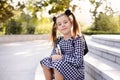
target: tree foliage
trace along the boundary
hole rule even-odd
[[[51,5],[52,3],[52,7],[50,11],[49,9],[49,14],[54,13],[58,13],[56,12],[62,11],[69,8],[70,6],[70,4],[71,0],[63,0],[65,1],[61,0],[58,0],[54,1],[56,0],[51,0],[50,3]]]
[[[99,15],[98,9],[102,4],[102,0],[97,1],[95,0],[89,0],[90,2],[94,7],[94,9],[89,11],[91,12],[93,16],[94,21],[93,25],[94,23],[94,29],[97,29],[97,19],[98,13]]]
[[[17,21],[22,23],[22,27],[23,29],[22,33],[25,34],[34,34],[35,30],[35,26],[37,25],[38,21],[38,19],[34,16],[28,15],[30,14],[25,14],[23,11],[20,16],[17,17]]]
[[[23,3],[22,5],[19,1],[18,3],[17,7],[18,5],[18,9],[16,9],[13,7],[14,6],[9,3],[11,2],[12,4],[12,0],[0,0],[0,23],[2,23],[9,19],[10,18],[15,15],[14,12],[14,11],[19,10],[21,10],[25,7]]]
[[[18,8],[13,7],[15,6],[11,4],[9,3],[12,3],[12,0],[0,0],[0,32],[3,32],[4,28],[4,23],[8,20],[15,15],[16,15],[17,12],[15,11],[20,11],[25,7],[23,3],[22,5],[19,1],[18,4],[16,6]]]
[[[12,19],[6,23],[6,34],[21,34],[22,30],[21,23],[16,21],[15,19]]]
[[[37,5],[35,6],[41,9],[44,7],[51,6],[51,8],[49,10],[49,14],[56,13],[64,10],[70,7],[70,2],[73,0],[63,0],[65,1],[61,0],[41,0],[37,1],[35,5]]]
[[[14,15],[12,11],[14,10],[13,6],[12,6],[9,4],[8,4],[7,0],[0,0],[0,23],[4,22],[8,19]]]
[[[112,10],[111,6],[107,4],[107,1],[108,0],[98,0],[100,1],[96,0],[89,0],[90,2],[94,7],[93,11],[91,8],[90,12],[92,13],[94,21],[93,24],[92,29],[95,30],[99,31],[97,30],[102,31],[109,31],[113,32],[117,31],[118,27],[118,26],[115,22],[115,20],[113,16],[114,15],[114,11]],[[104,11],[98,11],[98,9],[104,4],[106,4],[106,5],[103,10]]]
[[[119,27],[117,19],[110,15],[109,16],[104,13],[100,13],[98,19],[96,20],[98,20],[96,24],[97,26],[97,30],[109,32],[118,32],[119,28]]]

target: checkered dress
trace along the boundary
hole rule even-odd
[[[84,54],[84,41],[82,37],[79,36],[75,39],[71,38],[67,40],[60,39],[60,41],[58,42],[60,46],[62,54],[62,60],[58,60],[52,61],[53,60],[49,57],[45,58],[44,59],[40,61],[40,63],[45,65],[49,68],[56,68],[54,69],[58,70],[58,72],[62,74],[64,78],[64,80],[84,80],[84,62],[83,58]],[[53,48],[51,55],[57,54],[56,53],[55,48]]]

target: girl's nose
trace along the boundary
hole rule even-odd
[[[64,23],[63,25],[62,23],[62,27],[65,27]]]

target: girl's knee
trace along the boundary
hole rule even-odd
[[[42,69],[43,68],[47,68],[47,66],[43,64],[41,64]]]
[[[42,69],[46,71],[46,70],[50,70],[47,68],[48,67],[44,65],[44,64],[40,65],[42,66]]]

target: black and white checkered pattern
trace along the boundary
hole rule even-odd
[[[49,68],[54,68],[63,75],[64,79],[65,80],[84,80],[84,62],[83,58],[84,54],[84,40],[79,36],[75,39],[71,38],[67,40],[60,39],[62,40],[59,41],[60,49],[61,47],[62,56],[62,60],[60,60],[52,61],[50,57],[46,58],[44,58],[44,59],[40,61],[40,63],[45,65]],[[53,50],[51,54],[52,55],[56,54],[55,49],[54,47]],[[73,45],[74,43],[74,47]]]

